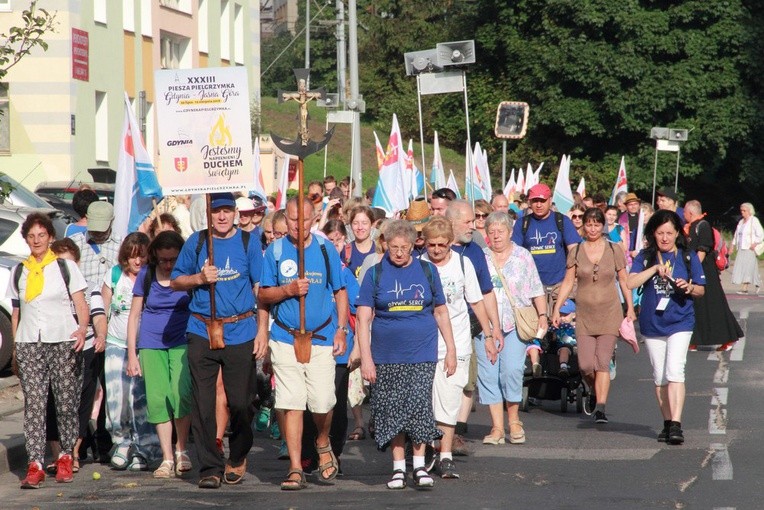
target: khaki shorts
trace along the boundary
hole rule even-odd
[[[463,390],[468,381],[470,360],[462,357],[457,362],[456,372],[447,378],[444,369],[444,361],[440,360],[437,364],[436,371],[433,382],[433,389],[432,393],[433,405],[433,412],[436,422],[448,425],[456,425],[458,415],[461,405]]]
[[[297,363],[293,345],[272,340],[269,343],[271,360],[276,381],[275,394],[275,409],[290,410],[303,410],[307,409],[316,414],[325,414],[334,408],[336,401],[334,385],[335,373],[335,363],[332,346],[312,346],[310,363]]]

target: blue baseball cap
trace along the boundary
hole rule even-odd
[[[211,199],[211,203],[210,207],[214,210],[222,207],[226,207],[235,208],[236,204],[233,194],[229,192],[221,192],[219,193],[212,193],[210,197]]]

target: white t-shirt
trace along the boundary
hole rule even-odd
[[[462,257],[464,268],[463,272],[459,254],[451,252],[449,261],[443,266],[437,266],[438,271],[447,303],[456,349],[456,356],[464,356],[472,354],[472,340],[470,332],[470,321],[468,313],[468,303],[477,303],[483,299],[473,264],[467,257]],[[446,346],[442,336],[439,331],[438,336],[438,360],[444,359],[446,354]],[[426,253],[421,257],[425,260],[430,260]]]
[[[105,274],[103,283],[112,290],[112,297],[109,312],[107,339],[107,343],[116,345],[127,348],[127,324],[133,297],[133,290],[135,282],[122,272],[117,282],[115,287],[113,287],[112,276],[111,270]]]

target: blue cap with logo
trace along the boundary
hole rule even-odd
[[[210,197],[211,201],[211,209],[215,209],[225,207],[235,208],[236,204],[233,194],[229,192],[220,192],[218,193],[212,193]]]

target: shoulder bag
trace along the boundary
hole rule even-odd
[[[539,326],[539,317],[537,311],[534,306],[526,306],[518,307],[509,290],[507,283],[501,270],[496,263],[496,260],[493,253],[491,253],[491,259],[512,308],[515,321],[515,328],[519,339],[526,342],[535,339]]]

